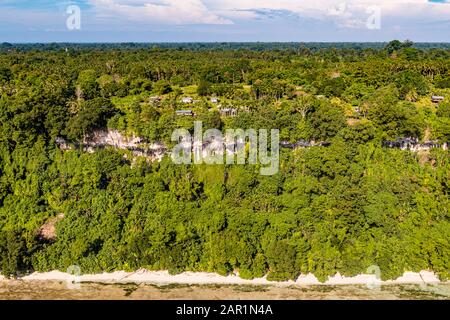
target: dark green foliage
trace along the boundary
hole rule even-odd
[[[369,116],[389,137],[404,136],[420,137],[424,127],[424,123],[414,106],[410,103],[401,102],[395,105],[385,104],[379,105],[378,107],[371,109]]]
[[[109,119],[115,115],[116,111],[112,103],[108,99],[102,98],[95,98],[95,99],[84,101],[76,116],[72,117],[69,121],[67,131],[69,137],[75,140],[79,139],[92,132],[93,129],[105,127]]]
[[[202,79],[199,84],[197,88],[197,91],[198,95],[202,96],[206,96],[212,93],[211,84],[207,81],[203,79]]]
[[[327,141],[336,135],[340,130],[344,128],[346,124],[346,120],[343,111],[339,107],[321,104],[311,115],[311,124],[313,131],[313,137],[317,140]]]
[[[297,251],[295,247],[291,245],[286,241],[277,241],[271,244],[268,249],[266,253],[267,258],[269,266],[269,270],[268,280],[281,281],[291,280],[295,280],[299,274],[299,269],[296,265],[296,259]]]
[[[95,98],[98,94],[100,89],[97,80],[96,70],[85,70],[80,72],[77,83],[78,87],[81,92],[82,97],[87,100]]]
[[[436,79],[435,81],[437,89],[438,88],[444,89],[446,88],[450,88],[450,75],[444,76],[439,75]]]
[[[348,276],[366,272],[370,266],[380,266],[382,279],[393,279],[408,271],[433,270],[443,279],[450,278],[450,227],[449,222],[450,162],[447,150],[435,149],[418,153],[383,147],[383,140],[406,136],[443,141],[450,141],[450,116],[447,87],[450,54],[443,49],[419,50],[410,43],[392,42],[384,49],[385,44],[361,44],[361,49],[351,49],[346,43],[327,50],[320,44],[293,47],[287,44],[273,44],[268,48],[266,44],[218,44],[214,45],[192,44],[180,50],[169,43],[152,49],[137,44],[94,50],[88,45],[73,45],[68,53],[38,46],[33,52],[25,45],[0,45],[0,269],[4,275],[15,276],[26,270],[64,270],[73,265],[81,266],[82,273],[137,269],[166,270],[174,274],[188,270],[226,273],[237,272],[245,279],[267,276],[274,280],[293,280],[300,274],[312,273],[322,281],[337,273]],[[280,172],[274,176],[261,176],[257,167],[251,165],[177,166],[167,157],[160,162],[132,159],[129,151],[100,148],[91,154],[79,148],[62,152],[55,143],[57,137],[69,138],[76,145],[98,129],[115,128],[126,134],[144,137],[148,143],[163,142],[169,147],[172,130],[181,127],[193,130],[193,120],[201,120],[205,129],[280,129],[282,140],[293,143],[301,139],[327,142],[326,146],[281,151]],[[200,101],[190,106],[196,112],[196,118],[175,116],[184,93]],[[210,95],[218,96],[223,107],[237,108],[239,112],[235,117],[221,117],[218,106],[209,101]],[[43,237],[41,226],[54,223],[56,236],[48,238]],[[432,104],[428,95],[433,93],[445,96],[445,101],[437,105]],[[161,101],[149,102],[153,95],[161,95]]]
[[[5,230],[0,233],[0,267],[1,273],[7,277],[13,277],[17,276],[19,270],[26,270],[29,266],[26,261],[27,250],[25,242],[20,231],[7,231]]]
[[[413,72],[408,70],[398,73],[395,77],[395,83],[399,91],[400,95],[402,99],[406,98],[409,93],[414,92],[422,96],[428,93],[429,88],[427,83],[424,77],[417,72]]]
[[[155,82],[153,87],[155,92],[160,95],[168,94],[168,93],[172,92],[172,88],[169,82],[164,80],[160,80],[160,81]]]
[[[400,51],[400,50],[405,48],[409,48],[413,46],[413,42],[407,40],[404,42],[402,42],[398,40],[393,40],[386,45],[385,50],[387,53],[392,54],[393,52]]]
[[[0,81],[5,82],[11,81],[10,80],[12,76],[12,73],[10,69],[9,68],[1,67],[0,68]]]
[[[439,117],[446,118],[450,118],[450,102],[446,102],[444,103],[440,103],[438,107],[436,114]]]

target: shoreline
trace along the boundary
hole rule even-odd
[[[214,273],[198,272],[186,272],[175,275],[170,275],[168,271],[150,271],[142,269],[135,272],[116,271],[111,273],[76,275],[55,271],[40,273],[36,272],[16,279],[14,280],[31,281],[63,281],[71,283],[101,283],[122,284],[133,283],[140,284],[167,285],[175,284],[182,285],[244,285],[285,287],[298,286],[319,286],[354,285],[362,285],[373,286],[403,284],[424,284],[428,285],[445,284],[450,284],[450,281],[440,281],[434,273],[429,271],[421,271],[420,273],[406,272],[400,277],[394,280],[382,281],[373,274],[361,274],[354,277],[343,277],[339,273],[329,279],[324,283],[319,282],[315,276],[311,274],[307,275],[302,275],[295,281],[286,281],[282,282],[268,281],[266,277],[250,280],[245,280],[236,275],[222,276]],[[0,275],[0,281],[11,281]]]

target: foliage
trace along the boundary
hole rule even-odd
[[[191,271],[236,272],[248,279],[266,275],[273,280],[295,279],[300,274],[312,273],[322,281],[338,272],[348,276],[365,273],[371,265],[380,266],[383,279],[399,277],[405,271],[433,270],[443,279],[450,278],[450,160],[447,150],[436,149],[418,153],[383,147],[383,140],[409,136],[442,142],[450,140],[448,75],[450,68],[450,53],[443,49],[423,49],[433,45],[394,42],[387,44],[337,44],[330,48],[323,44],[220,44],[160,45],[150,48],[145,44],[103,45],[72,45],[66,53],[58,43],[51,46],[1,45],[0,53],[0,270],[9,277],[27,270],[45,271],[79,265],[84,273],[145,268],[175,272]],[[111,148],[88,153],[79,148],[63,151],[58,148],[55,138],[63,138],[79,145],[87,135],[100,129],[115,128],[129,135],[141,136],[146,143],[162,142],[169,146],[172,131],[180,126],[193,130],[193,119],[204,121],[204,128],[280,129],[282,139],[293,143],[301,139],[327,142],[326,146],[281,151],[280,173],[270,177],[260,176],[256,166],[177,166],[167,156],[157,163],[133,158]],[[196,113],[196,118],[175,116],[175,111],[186,106],[179,101],[183,91],[199,101],[188,106]],[[50,221],[55,221],[56,238],[43,238],[40,229]],[[239,113],[234,117],[224,117],[218,112],[221,107],[235,108]],[[430,94],[444,95],[445,101],[435,106],[430,100]],[[210,94],[220,98],[220,107],[210,102]],[[155,94],[160,100],[150,101]]]

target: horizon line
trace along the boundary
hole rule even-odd
[[[260,44],[291,44],[314,43],[346,43],[375,44],[388,43],[395,40],[404,41],[397,39],[391,39],[393,40],[375,41],[90,41],[82,42],[52,41],[20,42],[0,41],[0,45],[8,44],[17,45],[42,44]],[[450,42],[442,41],[415,41],[407,39],[408,41],[412,41],[414,45],[415,44],[450,44]]]

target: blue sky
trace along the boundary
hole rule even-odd
[[[394,39],[433,42],[450,42],[450,1],[436,0],[238,0],[81,0],[75,1],[63,0],[59,1],[39,0],[30,1],[20,0],[0,0],[0,42],[160,42],[225,41],[388,41]],[[80,9],[81,28],[77,30],[69,30],[66,23],[69,16],[66,8],[71,5],[77,5]]]

